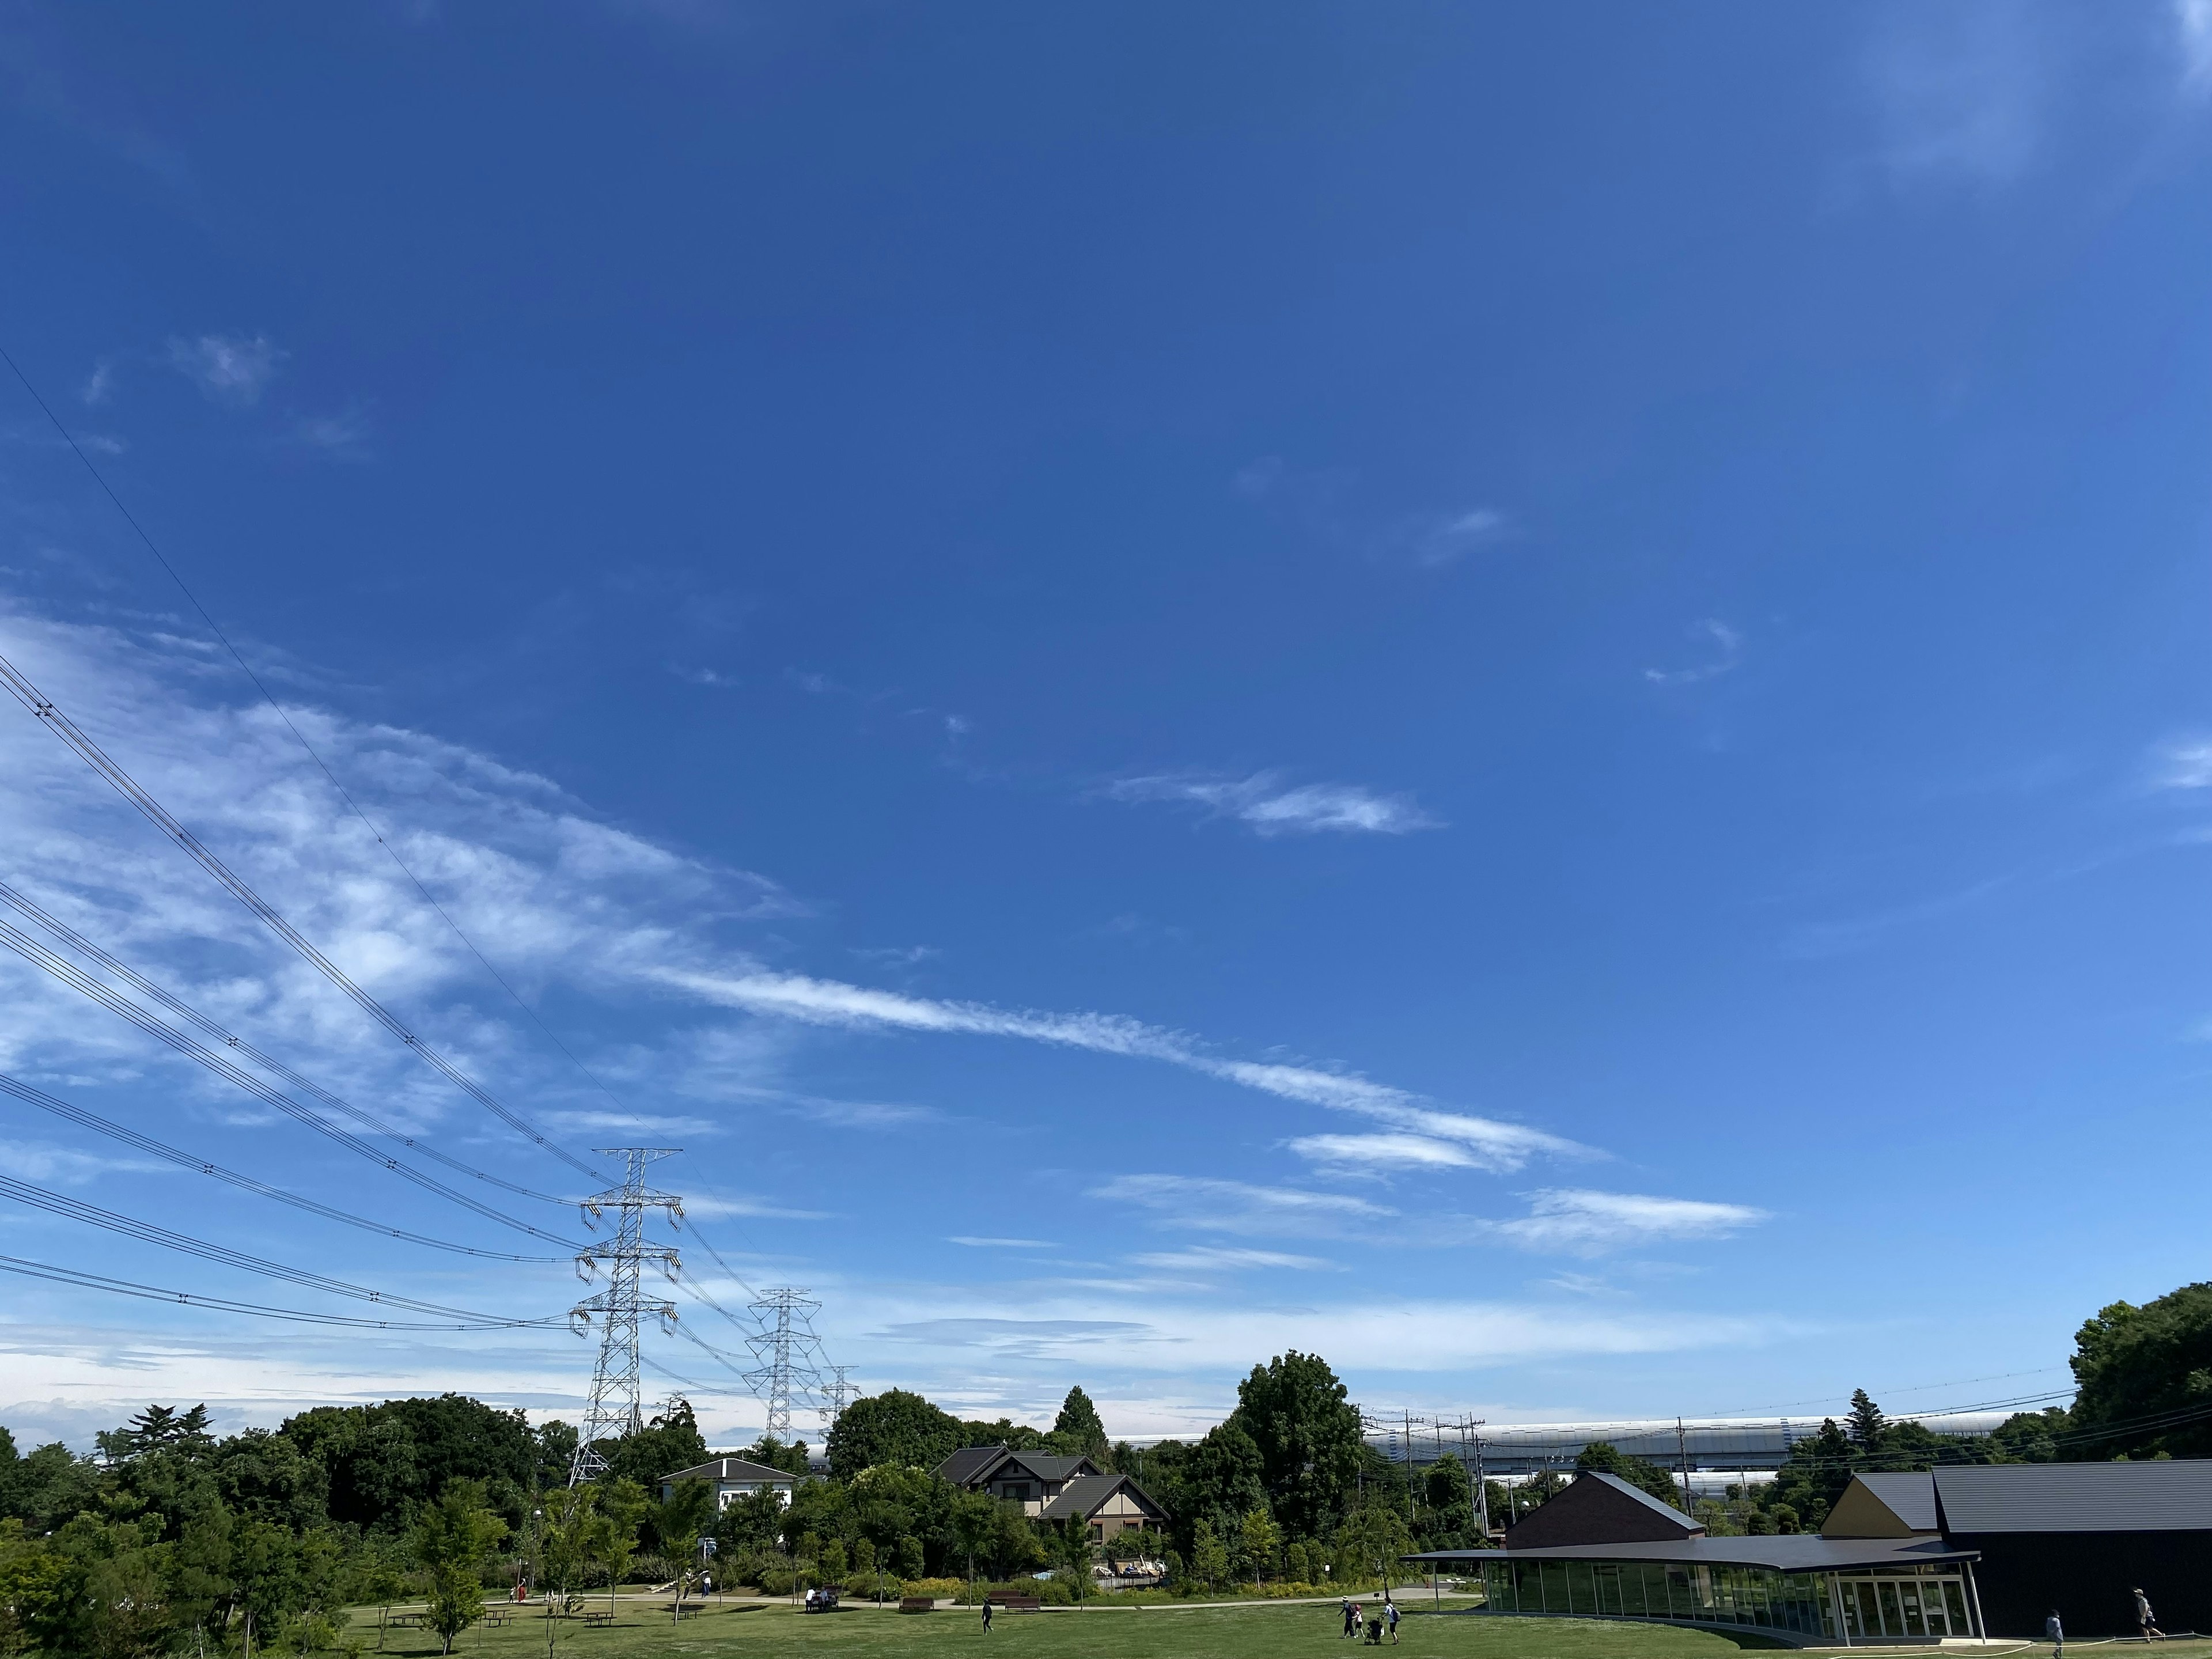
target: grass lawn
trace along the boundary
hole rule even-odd
[[[649,1653],[738,1656],[805,1651],[904,1656],[953,1650],[973,1652],[988,1639],[990,1652],[1083,1659],[1293,1659],[1296,1655],[1349,1655],[1335,1604],[1254,1603],[1222,1608],[1091,1608],[999,1617],[986,1639],[976,1614],[963,1609],[910,1615],[853,1604],[833,1614],[804,1615],[787,1605],[732,1604],[684,1619],[680,1628],[638,1604],[624,1604],[614,1625],[594,1628],[556,1620],[556,1659],[641,1659]],[[1465,1659],[1733,1659],[1759,1640],[1676,1628],[1583,1620],[1437,1616],[1411,1612],[1401,1628],[1401,1650]],[[521,1619],[501,1628],[472,1628],[456,1642],[456,1659],[530,1659],[546,1651],[544,1620]],[[434,1634],[410,1629],[388,1632],[386,1659],[423,1659],[440,1651]],[[376,1613],[356,1609],[354,1629],[368,1631],[372,1654]],[[2212,1644],[2206,1652],[2173,1659],[2212,1659]]]

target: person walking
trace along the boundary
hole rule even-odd
[[[2139,1587],[2134,1587],[2131,1591],[2135,1601],[2139,1632],[2142,1639],[2165,1639],[2163,1632],[2157,1627],[2154,1614],[2143,1590]]]
[[[990,1595],[987,1592],[981,1603],[981,1612],[982,1633],[988,1634],[991,1632],[994,1614],[994,1607]]]
[[[1386,1593],[1383,1612],[1383,1617],[1392,1645],[1397,1644],[1399,1640],[1398,1629],[1401,1616],[1399,1609],[1394,1600],[1390,1599]]]
[[[1357,1614],[1353,1601],[1347,1596],[1340,1599],[1340,1613],[1342,1623],[1342,1637],[1352,1638],[1356,1634]]]
[[[2055,1608],[2050,1612],[2045,1622],[2045,1635],[2052,1643],[2052,1659],[2063,1659],[2063,1650],[2064,1637],[2060,1613]]]

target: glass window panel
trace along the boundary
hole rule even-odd
[[[1595,1611],[1593,1569],[1589,1562],[1571,1561],[1565,1564],[1568,1590],[1567,1611],[1586,1614]]]
[[[1947,1579],[1942,1582],[1950,1634],[1961,1635],[1971,1633],[1963,1581],[1957,1579]]]
[[[1905,1633],[1897,1583],[1893,1580],[1876,1581],[1875,1587],[1879,1599],[1882,1621],[1881,1633],[1885,1635]]]

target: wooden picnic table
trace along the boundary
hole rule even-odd
[[[388,1626],[395,1628],[421,1628],[427,1614],[418,1612],[401,1612],[391,1614],[388,1619]]]
[[[611,1625],[616,1617],[612,1609],[596,1608],[583,1611],[579,1616],[586,1625],[599,1626]]]

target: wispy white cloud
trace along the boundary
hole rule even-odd
[[[1194,1246],[1176,1251],[1139,1254],[1128,1258],[1133,1264],[1150,1267],[1201,1271],[1212,1270],[1285,1269],[1341,1271],[1338,1265],[1318,1257],[1243,1247]]]
[[[1590,1148],[1524,1126],[1434,1109],[1418,1095],[1355,1076],[1290,1064],[1227,1060],[1206,1053],[1188,1036],[1115,1015],[1010,1011],[977,1003],[929,999],[801,975],[755,971],[732,974],[653,964],[643,969],[648,976],[712,1002],[816,1024],[1012,1037],[1111,1054],[1163,1061],[1282,1097],[1361,1115],[1468,1150],[1468,1164],[1504,1171],[1517,1170],[1535,1156],[1590,1157]]]
[[[1770,1218],[1767,1212],[1744,1205],[1574,1188],[1551,1188],[1534,1194],[1528,1217],[1494,1224],[1494,1231],[1524,1249],[1579,1255],[1595,1255],[1659,1243],[1713,1239],[1727,1237]]]
[[[669,672],[687,684],[714,689],[726,689],[736,687],[739,683],[736,678],[708,667],[684,667],[671,665]]]
[[[1349,1224],[1396,1215],[1392,1208],[1349,1195],[1167,1174],[1131,1174],[1115,1177],[1091,1190],[1091,1197],[1149,1208],[1171,1224],[1202,1230],[1242,1234],[1291,1232],[1319,1235],[1339,1231]]]
[[[1060,1248],[1054,1242],[1025,1238],[968,1236],[948,1236],[947,1242],[964,1247],[983,1249],[1040,1249]]]
[[[1476,549],[1504,540],[1509,533],[1509,522],[1504,513],[1492,507],[1482,507],[1434,516],[1407,532],[1407,540],[1418,563],[1432,567],[1450,563]]]
[[[22,1180],[82,1187],[106,1173],[172,1173],[173,1166],[160,1162],[105,1158],[45,1143],[0,1140],[0,1168]]]
[[[1336,784],[1289,785],[1279,772],[1262,771],[1242,778],[1206,775],[1157,775],[1119,780],[1106,785],[1103,793],[1117,801],[1183,803],[1206,808],[1210,815],[1243,822],[1261,835],[1333,833],[1399,835],[1443,826],[1405,794],[1381,794],[1358,785]]]
[[[368,416],[361,410],[350,409],[337,413],[301,418],[295,426],[296,441],[337,459],[363,461],[373,459],[369,445],[371,429]]]
[[[279,349],[264,336],[245,337],[210,334],[190,339],[173,337],[168,344],[168,364],[193,381],[210,400],[235,408],[255,405],[289,354]]]
[[[1937,184],[2001,187],[2027,173],[2039,152],[2050,76],[2031,9],[2001,0],[1958,0],[1944,6],[1893,5],[1884,12],[1866,60],[1866,84],[1879,134],[1879,157],[1893,179],[1901,185]]]
[[[1705,618],[1692,625],[1689,632],[1692,638],[1717,646],[1718,653],[1705,663],[1674,670],[1645,669],[1644,678],[1656,684],[1668,686],[1694,684],[1715,678],[1733,671],[1739,664],[1743,640],[1739,631],[1717,618]]]
[[[2166,788],[2194,789],[2212,787],[2212,739],[2194,738],[2172,740],[2160,746],[2155,757],[2155,784]]]
[[[1385,1133],[1365,1134],[1322,1134],[1297,1138],[1289,1143],[1291,1150],[1316,1164],[1392,1167],[1465,1168],[1486,1167],[1468,1148],[1423,1135]]]
[[[2185,88],[2197,95],[2212,95],[2212,0],[2172,0],[2176,46]]]
[[[80,399],[87,407],[98,406],[106,403],[112,395],[114,385],[113,366],[109,361],[102,360],[96,364],[80,391]]]

